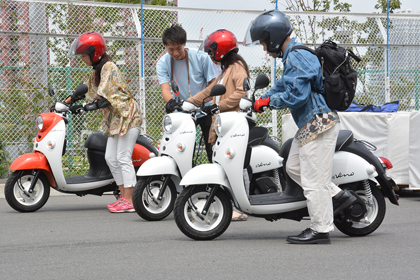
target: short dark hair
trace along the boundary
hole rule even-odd
[[[172,43],[173,44],[180,44],[178,45],[186,44],[187,36],[186,32],[181,26],[177,25],[174,25],[169,28],[166,29],[163,34],[162,41],[165,46]]]

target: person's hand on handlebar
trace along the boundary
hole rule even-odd
[[[84,106],[82,105],[73,105],[75,106],[71,106],[70,109],[71,113],[73,114],[77,114],[81,113],[84,109]]]
[[[202,109],[204,113],[205,112],[208,115],[212,115],[216,113],[218,110],[219,112],[219,108],[217,104],[211,104],[213,105],[206,106]]]
[[[181,103],[176,101],[177,100],[171,99],[166,103],[165,109],[168,114],[173,112],[176,108],[180,106]]]
[[[254,106],[255,111],[259,113],[262,113],[269,107],[270,97],[266,97],[268,98],[261,98],[255,101]]]

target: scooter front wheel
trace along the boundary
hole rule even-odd
[[[11,207],[16,210],[20,212],[33,212],[38,210],[44,206],[48,199],[50,194],[50,185],[48,180],[45,175],[41,172],[31,193],[29,190],[32,183],[36,176],[29,170],[26,171],[16,171],[8,178],[6,182],[4,191],[6,200]]]
[[[171,179],[169,179],[165,190],[159,199],[159,195],[164,183],[164,179],[160,176],[156,176],[149,179],[140,179],[137,183],[133,192],[133,205],[138,215],[142,218],[149,221],[158,221],[164,219],[172,212],[177,194],[175,186]]]
[[[196,240],[210,240],[218,237],[229,227],[232,215],[232,203],[222,189],[218,190],[210,204],[207,214],[203,214],[202,211],[210,194],[206,186],[201,185],[197,186],[189,186],[182,191],[175,202],[174,214],[176,223],[179,229],[187,236]]]

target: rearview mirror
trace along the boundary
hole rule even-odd
[[[76,88],[76,90],[74,92],[72,96],[78,98],[84,96],[88,90],[88,88],[86,84],[79,84]]]
[[[270,82],[268,76],[264,74],[259,74],[257,78],[255,84],[255,90],[261,89],[266,87],[268,86]]]
[[[171,88],[174,93],[178,93],[179,92],[179,88],[175,81],[171,81],[171,85],[170,83]]]
[[[53,97],[55,94],[53,89],[51,85],[48,85],[48,94]]]
[[[221,84],[216,84],[216,86],[215,84],[211,90],[210,95],[211,96],[219,96],[225,94],[226,90],[225,86]]]
[[[245,78],[243,82],[243,90],[245,91],[249,91],[250,89],[250,83],[248,78]]]

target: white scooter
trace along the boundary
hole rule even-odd
[[[290,148],[290,141],[285,143],[279,153],[267,147],[263,151],[259,146],[252,145],[257,137],[253,136],[255,129],[261,130],[263,128],[254,128],[256,120],[253,110],[253,101],[244,97],[239,104],[243,112],[227,112],[216,115],[215,126],[218,138],[214,147],[213,164],[206,164],[195,167],[186,174],[180,183],[185,187],[176,200],[174,211],[176,224],[185,235],[195,240],[209,240],[220,236],[228,227],[231,221],[232,203],[239,209],[249,215],[264,218],[271,221],[283,218],[299,221],[308,215],[305,198],[301,187],[291,180],[282,169],[281,175],[285,185],[284,191],[272,192],[277,188],[274,180],[264,174],[273,170],[282,168]],[[388,196],[390,202],[399,205],[393,188],[397,188],[394,181],[386,176],[384,163],[391,164],[386,159],[382,161],[372,154],[362,142],[353,139],[351,132],[345,131],[338,136],[334,159],[333,182],[343,188],[349,189],[358,197],[356,201],[335,216],[335,225],[342,232],[351,236],[363,236],[371,233],[378,228],[384,218],[386,208],[384,194]],[[266,87],[269,82],[267,77],[259,75],[255,84],[255,90]],[[266,135],[258,138],[262,146]],[[378,181],[381,187],[377,189],[374,179]],[[263,172],[257,173],[256,170],[263,168]],[[266,194],[260,191],[266,189]]]
[[[182,105],[177,109],[178,112],[167,114],[163,120],[163,126],[164,132],[160,141],[159,156],[149,160],[139,168],[137,173],[138,181],[133,192],[133,205],[138,215],[144,219],[150,221],[156,221],[164,219],[172,212],[177,195],[183,188],[178,184],[185,174],[197,164],[203,155],[203,151],[199,152],[196,146],[196,114],[202,111],[204,104],[204,99],[203,104],[200,108],[193,103],[188,101],[183,101]],[[174,82],[171,85],[173,92],[178,92],[178,87]]]
[[[108,138],[100,132],[91,134],[86,140],[84,145],[87,149],[87,157],[90,164],[88,174],[77,176],[65,177],[63,173],[62,157],[66,152],[66,125],[68,121],[67,114],[71,112],[71,105],[85,94],[89,88],[83,84],[78,86],[73,94],[69,105],[63,102],[57,101],[54,106],[55,112],[42,113],[37,116],[36,121],[38,132],[34,140],[33,152],[25,154],[17,158],[8,169],[14,171],[6,182],[4,191],[6,200],[13,209],[22,212],[33,212],[40,209],[48,200],[51,187],[60,192],[82,196],[89,194],[101,195],[105,192],[111,192],[118,193],[118,188],[105,160],[105,150]],[[144,136],[138,135],[132,156],[133,164],[136,170],[148,159],[157,155],[157,151]],[[49,86],[49,94],[54,97],[54,91]]]

